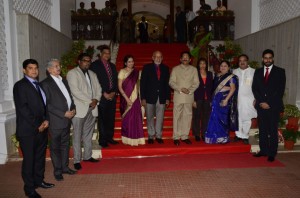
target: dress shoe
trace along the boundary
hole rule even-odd
[[[154,140],[152,139],[148,139],[148,144],[154,144]]]
[[[184,142],[187,144],[192,144],[192,142],[188,139],[186,139],[184,140],[181,141]]]
[[[68,169],[66,170],[61,173],[66,174],[72,175],[77,173],[77,171],[70,169]]]
[[[163,139],[159,138],[156,138],[156,140],[159,144],[163,144],[164,143]]]
[[[61,175],[63,174],[58,174],[60,175],[54,175],[56,181],[60,181],[64,180],[63,176]]]
[[[269,156],[267,160],[267,161],[272,162],[276,159],[272,156]]]
[[[55,185],[51,183],[48,183],[44,181],[39,185],[37,186],[45,189],[46,189],[54,187]]]
[[[82,167],[80,163],[75,163],[74,166],[75,169],[78,170],[82,169]]]
[[[201,140],[200,137],[201,136],[195,136],[195,141],[199,142]]]
[[[242,139],[236,136],[235,135],[233,142],[239,142],[241,139],[242,141]]]
[[[107,142],[113,145],[119,144],[119,142],[112,139],[110,140],[107,141]]]
[[[243,139],[243,143],[246,145],[250,144],[249,143],[249,140],[247,139]]]
[[[180,144],[180,141],[178,140],[174,140],[174,144],[177,146],[181,145]]]
[[[266,155],[260,152],[257,153],[252,156],[256,157],[259,157],[266,156]]]
[[[42,195],[38,194],[35,190],[30,192],[25,192],[25,195],[30,198],[41,198],[41,196]]]
[[[95,159],[91,157],[92,158],[87,159],[89,160],[84,160],[82,161],[89,162],[96,163],[100,161],[97,159]]]
[[[99,144],[102,148],[106,148],[110,146],[106,143],[99,143]]]

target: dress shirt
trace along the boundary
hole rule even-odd
[[[30,81],[33,86],[37,89],[36,84],[33,83],[35,82],[39,82],[35,79],[33,79],[28,76],[25,75],[26,78]],[[41,92],[44,104],[45,106],[46,104],[46,96],[44,92],[41,87],[40,85],[39,88]]]
[[[268,73],[269,71],[269,75],[270,75],[273,65],[272,63],[272,65],[267,68],[269,68]],[[264,75],[265,77],[266,70],[266,66],[264,66]]]
[[[63,94],[67,101],[68,107],[69,111],[70,110],[71,104],[72,103],[71,98],[67,89],[65,86],[65,85],[62,81],[62,77],[60,76],[57,77],[50,74],[50,75],[53,79],[59,88],[60,90]]]

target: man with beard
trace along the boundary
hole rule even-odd
[[[257,110],[258,115],[259,137],[259,143],[260,151],[253,156],[256,157],[268,156],[267,160],[270,162],[273,162],[277,153],[278,143],[278,123],[280,114],[283,110],[283,100],[282,100],[284,93],[286,81],[285,70],[281,68],[274,65],[274,52],[269,49],[264,50],[262,55],[263,67],[255,71],[253,80],[252,89],[256,101],[255,106]]]
[[[191,54],[187,51],[181,52],[181,59],[180,57],[181,64],[173,68],[172,72],[170,77],[169,84],[174,90],[174,97],[173,120],[173,135],[174,143],[177,147],[180,143],[180,139],[187,144],[191,144],[191,142],[188,138],[191,125],[192,115],[192,104],[194,101],[194,91],[198,88],[199,84],[199,80],[197,71],[196,67],[189,64],[191,60]]]
[[[249,144],[248,137],[249,139],[249,133],[251,126],[251,119],[256,117],[257,115],[256,111],[253,105],[254,99],[252,88],[253,77],[254,75],[255,69],[249,67],[248,62],[249,57],[245,54],[243,54],[238,57],[239,63],[238,61],[239,67],[233,71],[233,74],[237,75],[239,80],[238,99],[238,110],[239,130],[234,132],[237,134],[234,140],[236,142],[242,140],[243,140],[244,144]]]

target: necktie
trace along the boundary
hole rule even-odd
[[[160,80],[160,70],[159,65],[156,65],[156,71],[158,80]]]
[[[267,83],[269,75],[269,69],[270,68],[266,67],[266,72],[264,78],[264,82]]]
[[[110,67],[108,63],[106,63],[106,69],[108,74],[109,82],[109,88],[110,90],[113,86],[112,72]]]
[[[42,94],[40,87],[39,83],[40,85],[40,83],[36,81],[32,83],[36,84],[35,85],[38,93],[43,103],[44,108],[45,106],[45,104],[44,99],[42,95]]]

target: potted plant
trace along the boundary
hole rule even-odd
[[[290,104],[286,104],[284,107],[284,116],[286,116],[288,120],[288,122],[287,126],[293,127],[297,128],[297,132],[298,130],[298,124],[300,116],[300,112],[299,108],[295,105]]]
[[[284,139],[284,148],[289,149],[287,150],[292,150],[294,147],[294,143],[295,145],[298,135],[298,131],[288,130],[289,129],[285,129],[282,131],[282,135]]]

